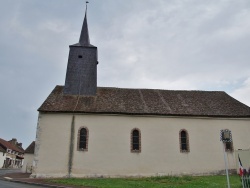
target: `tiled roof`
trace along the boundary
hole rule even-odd
[[[69,113],[73,112],[80,113],[94,113],[117,114],[146,115],[182,116],[226,117],[239,117],[250,118],[250,108],[242,103],[233,98],[224,92],[218,91],[189,91],[167,90],[145,89],[135,89],[113,88],[98,87],[96,96],[70,95],[63,95],[63,86],[56,86],[52,92],[38,110],[41,112],[54,112]]]
[[[35,141],[34,141],[26,148],[25,153],[27,153],[34,154],[35,146]]]
[[[0,138],[0,146],[6,150],[7,148],[15,151],[23,153],[25,151],[23,149],[19,147],[14,145],[7,141]]]

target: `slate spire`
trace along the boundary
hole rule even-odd
[[[70,45],[70,50],[69,54],[67,70],[66,74],[64,90],[64,94],[69,95],[82,95],[95,96],[97,91],[97,66],[98,62],[97,51],[97,47],[90,44],[88,29],[87,18],[87,1],[86,3],[86,9],[80,37],[79,42],[73,45]]]
[[[79,42],[81,46],[89,46],[90,44],[89,34],[88,30],[87,17],[87,4],[86,2],[86,7],[84,20],[83,23],[80,37]]]

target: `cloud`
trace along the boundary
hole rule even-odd
[[[98,1],[90,0],[88,8],[88,20],[91,43],[98,47],[99,64],[98,69],[98,85],[109,87],[144,88],[172,89],[177,90],[221,90],[227,92],[237,99],[249,105],[249,81],[250,69],[249,62],[250,56],[249,52],[250,46],[250,0],[211,0],[207,1],[187,0],[138,0],[134,1],[114,0]],[[0,137],[7,139],[18,137],[27,147],[34,138],[37,120],[37,109],[57,84],[63,85],[65,77],[69,48],[67,46],[78,42],[85,9],[84,1],[78,0],[72,1],[60,0],[29,0],[23,1],[10,0],[2,2],[0,9],[1,13],[0,21],[1,25],[0,36],[0,71],[1,103],[0,116],[2,125],[8,125],[1,133]]]
[[[238,100],[244,103],[249,106],[250,106],[250,96],[249,98],[250,94],[250,77],[248,77],[239,88],[235,90],[231,93],[229,94]]]
[[[213,1],[198,3],[195,1],[171,1],[167,2],[161,1],[156,10],[147,5],[151,3],[145,3],[143,9],[140,9],[139,3],[125,16],[111,18],[109,27],[98,41],[102,41],[99,54],[102,59],[100,66],[105,66],[101,63],[107,63],[111,74],[106,74],[106,76],[114,77],[126,86],[132,86],[129,82],[124,83],[122,80],[125,78],[131,80],[142,75],[147,75],[147,79],[168,83],[185,78],[185,81],[190,83],[190,89],[195,88],[206,89],[207,85],[215,85],[214,89],[223,88],[222,85],[227,86],[234,82],[243,78],[249,74],[249,69],[241,69],[239,75],[234,72],[241,67],[246,67],[249,56],[244,50],[248,48],[249,35],[248,28],[244,23],[248,22],[249,15],[246,12],[245,3],[240,3],[236,5],[220,1],[215,2]],[[146,85],[145,79],[141,79],[134,87],[140,85]],[[131,57],[136,61],[131,62]],[[116,75],[116,71],[121,72]],[[164,88],[170,85],[166,84]]]

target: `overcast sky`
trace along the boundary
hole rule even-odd
[[[154,88],[176,90],[205,90],[224,91],[250,107],[250,0],[125,0],[89,0],[88,9],[88,22],[91,44],[97,46],[99,59],[98,72],[98,86],[130,88]],[[7,140],[16,137],[25,149],[35,138],[38,114],[37,110],[56,85],[64,85],[69,49],[69,45],[77,43],[79,39],[85,8],[85,1],[81,0],[0,0],[0,114],[1,124],[0,138]]]

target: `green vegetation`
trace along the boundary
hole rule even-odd
[[[172,176],[166,176],[162,177],[138,178],[84,178],[58,179],[48,180],[51,182],[59,184],[68,185],[83,186],[97,188],[223,188],[227,188],[226,176],[184,176],[180,177]],[[231,188],[241,188],[240,179],[238,175],[231,175],[230,180]]]

